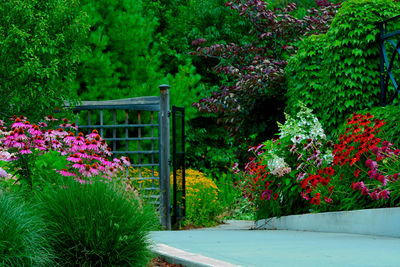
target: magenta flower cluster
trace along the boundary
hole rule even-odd
[[[85,136],[82,132],[75,135],[71,130],[77,130],[75,123],[71,123],[66,119],[59,120],[51,116],[45,117],[47,122],[41,122],[37,124],[32,124],[23,116],[18,117],[14,116],[10,127],[4,127],[5,122],[0,120],[0,161],[12,161],[17,160],[25,155],[36,153],[41,154],[50,151],[56,151],[65,156],[68,163],[65,169],[55,170],[62,175],[74,177],[78,181],[82,183],[95,176],[100,176],[106,179],[111,180],[116,174],[125,169],[125,166],[130,166],[129,158],[125,157],[110,159],[111,154],[111,150],[104,139],[102,139],[96,130]],[[57,129],[51,129],[47,123],[57,125]],[[0,175],[5,176],[5,171],[1,168]]]
[[[379,171],[379,166],[378,162],[385,160],[392,160],[397,159],[400,153],[400,149],[392,149],[393,144],[389,143],[388,141],[384,141],[381,147],[376,146],[371,149],[371,152],[375,155],[376,161],[370,158],[366,160],[365,165],[368,169],[367,173],[369,178],[377,181],[381,184],[374,188],[373,191],[369,189],[367,185],[362,181],[354,183],[352,185],[353,190],[360,190],[363,195],[369,195],[372,199],[376,200],[385,199],[389,199],[390,195],[390,191],[386,189],[382,189],[387,185],[389,181],[397,182],[399,178],[399,173],[395,173],[391,175],[387,174],[386,175],[382,172]],[[355,174],[357,177],[359,172],[357,169]]]

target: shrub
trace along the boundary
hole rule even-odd
[[[343,193],[337,196],[338,208],[343,210],[374,207],[383,207],[398,206],[400,198],[399,192],[400,186],[398,179],[400,172],[400,163],[399,158],[400,150],[395,148],[391,143],[383,139],[376,137],[380,131],[385,122],[368,113],[366,115],[358,114],[354,114],[348,119],[347,126],[343,134],[339,138],[339,142],[335,145],[333,167],[336,171],[335,175],[340,177],[334,184],[336,190]]]
[[[398,207],[400,203],[400,183],[399,179],[400,171],[400,150],[386,140],[378,137],[385,122],[368,113],[364,115],[354,113],[347,121],[346,129],[341,129],[339,139],[334,145],[331,141],[325,142],[323,132],[317,120],[313,116],[305,117],[304,112],[300,112],[299,120],[294,120],[288,116],[286,124],[280,126],[280,139],[266,142],[260,146],[251,148],[255,152],[255,156],[245,167],[244,172],[236,171],[243,176],[242,187],[244,197],[256,205],[258,212],[258,217],[266,217],[296,214],[311,211],[315,212],[326,211],[349,210],[367,208]],[[312,131],[303,131],[308,128]]]
[[[279,134],[280,138],[276,140],[270,140],[256,147],[252,147],[248,151],[253,151],[254,155],[246,165],[243,172],[236,171],[243,177],[241,183],[242,195],[257,206],[257,218],[279,216],[307,212],[312,204],[320,203],[322,198],[324,204],[330,204],[330,195],[325,196],[314,190],[319,184],[327,185],[330,181],[330,175],[327,175],[328,170],[327,166],[332,160],[331,152],[326,145],[326,137],[317,118],[306,107],[302,106],[296,117],[286,116],[286,121],[284,125],[279,124],[280,130]],[[326,173],[319,173],[320,167]],[[311,184],[307,183],[312,179]]]
[[[242,142],[242,138],[256,133],[264,139],[266,135],[273,136],[275,129],[270,125],[282,117],[282,111],[285,101],[285,83],[284,68],[290,55],[296,52],[298,39],[303,36],[318,33],[326,32],[329,24],[336,12],[336,6],[332,5],[318,9],[309,10],[310,14],[301,19],[295,18],[293,14],[296,7],[296,3],[290,3],[284,8],[270,9],[267,2],[259,0],[247,2],[247,1],[236,0],[225,3],[230,8],[238,12],[243,18],[251,23],[252,28],[249,42],[244,45],[232,43],[226,44],[217,44],[207,47],[198,47],[194,55],[216,58],[221,62],[213,69],[223,78],[223,85],[209,96],[203,98],[195,105],[201,112],[218,114],[219,120],[228,131],[237,138],[238,142]],[[198,44],[204,43],[198,40]]]
[[[185,173],[186,205],[186,219],[184,222],[185,225],[201,226],[210,226],[217,223],[217,216],[221,210],[220,204],[218,202],[219,189],[212,179],[207,177],[204,173],[191,169],[186,169]],[[139,173],[138,169],[130,168],[128,181],[130,181],[130,185],[134,188],[138,189],[141,195],[146,195],[148,192],[140,190],[141,188],[150,187],[159,187],[158,180],[153,181],[151,180],[138,180]],[[153,172],[151,169],[141,168],[141,172],[140,174],[142,178],[149,178],[153,176]],[[182,191],[182,170],[177,170],[177,187],[178,191]],[[170,176],[171,188],[171,197],[172,195],[173,176],[172,172]],[[158,177],[158,172],[154,170],[154,176]]]
[[[14,195],[7,195],[0,189],[0,266],[44,266],[53,264],[54,256],[50,247],[50,240],[47,238],[45,225],[41,217],[36,214],[35,207],[30,204],[24,203]]]
[[[186,219],[184,223],[187,225],[202,226],[209,226],[217,224],[217,216],[221,210],[218,201],[218,196],[219,190],[215,183],[203,173],[192,169],[188,169],[185,171],[186,191]],[[178,185],[180,184],[179,179],[182,175],[179,169],[177,173],[178,181]]]
[[[394,16],[398,14],[399,4],[390,0],[348,0],[343,3],[325,36],[317,37],[311,37],[302,43],[296,55],[290,60],[286,70],[288,82],[288,104],[286,110],[290,113],[294,111],[293,103],[299,100],[310,105],[315,111],[328,133],[335,132],[337,127],[353,111],[373,106],[379,102],[379,50],[375,40],[379,30],[375,23]]]
[[[87,33],[88,27],[85,21],[86,15],[79,11],[77,0],[66,1],[64,0],[44,1],[18,0],[2,1],[0,8],[0,41],[1,45],[0,62],[0,90],[2,96],[0,100],[0,114],[1,118],[10,117],[15,114],[24,114],[33,119],[37,119],[54,111],[55,106],[62,105],[64,100],[76,101],[77,97],[71,89],[71,84],[75,74],[75,68],[80,59],[80,55],[85,48],[83,41]]]
[[[95,182],[82,185],[74,181],[70,180],[57,189],[39,195],[38,199],[43,205],[42,209],[49,227],[54,237],[53,247],[59,259],[59,264],[73,266],[147,266],[150,256],[148,234],[155,224],[155,214],[150,206],[141,207],[138,198],[129,198],[126,192],[112,183]]]

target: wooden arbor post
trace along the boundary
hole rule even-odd
[[[170,142],[169,105],[169,92],[170,86],[165,84],[159,86],[160,92],[160,104],[159,123],[160,145],[159,143],[160,155],[160,170],[159,174],[160,194],[160,218],[163,229],[167,230],[171,230],[171,217],[170,176],[169,158],[170,156]]]

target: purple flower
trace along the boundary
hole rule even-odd
[[[9,174],[0,167],[0,177],[7,177],[8,175]]]

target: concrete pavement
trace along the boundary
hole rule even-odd
[[[380,267],[390,266],[400,267],[400,238],[352,234],[279,230],[250,230],[255,223],[246,221],[229,221],[229,223],[218,227],[180,231],[156,231],[151,233],[151,238],[154,243],[153,252],[165,257],[170,263],[178,263],[188,266],[255,266],[259,267],[278,266],[305,266],[309,267],[316,266],[356,266],[365,267],[369,266]]]

